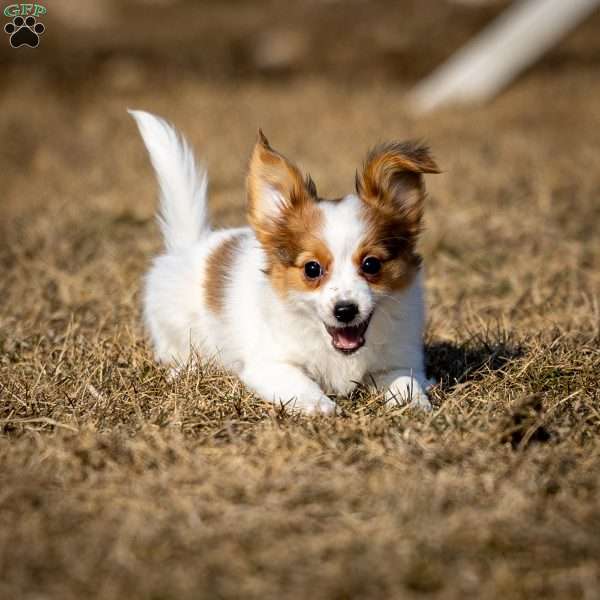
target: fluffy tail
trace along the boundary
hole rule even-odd
[[[207,177],[206,170],[198,166],[191,148],[183,136],[163,119],[143,111],[128,110],[136,122],[151,159],[160,187],[160,203],[159,222],[168,252],[188,248],[203,237],[210,229],[207,220]]]

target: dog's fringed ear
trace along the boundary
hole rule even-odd
[[[286,210],[295,207],[304,202],[309,202],[316,199],[316,186],[310,177],[304,179],[299,169],[285,157],[271,147],[263,132],[259,129],[258,138],[251,156],[247,181],[248,209],[248,217],[251,225],[257,230],[262,230],[277,222]]]
[[[356,173],[356,191],[363,201],[376,208],[401,217],[409,228],[418,231],[422,216],[425,193],[423,174],[430,173],[439,173],[440,171],[427,146],[416,142],[392,142],[377,146],[370,151],[363,165],[362,172]]]

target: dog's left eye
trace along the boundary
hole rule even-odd
[[[361,270],[368,275],[376,275],[381,269],[381,263],[379,259],[372,256],[370,256],[365,258],[362,262],[361,266]]]
[[[310,279],[315,279],[319,278],[322,274],[322,267],[318,262],[314,261],[308,261],[304,266],[304,271],[306,276]]]

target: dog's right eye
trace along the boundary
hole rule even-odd
[[[322,274],[322,267],[318,262],[314,261],[310,261],[304,264],[304,271],[307,278],[311,279],[315,279],[319,278]]]

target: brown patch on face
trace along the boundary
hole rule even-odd
[[[362,213],[362,217],[367,224],[367,232],[353,256],[353,260],[360,273],[362,261],[371,255],[381,261],[381,269],[376,275],[362,274],[374,289],[382,291],[399,291],[407,287],[413,280],[421,263],[421,258],[415,251],[416,238],[403,220],[364,204]]]
[[[208,258],[206,266],[206,273],[204,287],[204,297],[207,307],[214,313],[218,314],[223,310],[225,299],[225,287],[230,276],[230,272],[234,262],[235,256],[239,248],[242,237],[242,235],[237,235],[226,239],[217,246],[211,253]]]
[[[399,143],[393,142],[376,147],[367,155],[361,174],[357,173],[356,182],[357,192],[363,202],[363,217],[367,225],[367,234],[353,257],[358,269],[366,256],[374,256],[383,263],[378,275],[363,275],[375,289],[398,291],[408,286],[412,281],[421,263],[421,258],[416,252],[416,243],[421,230],[423,207],[426,194],[422,173],[440,173],[426,146],[412,142]]]
[[[267,273],[274,288],[282,295],[286,295],[289,290],[304,291],[309,291],[317,289],[327,280],[332,264],[332,256],[324,242],[320,239],[319,234],[324,216],[316,204],[312,203],[285,212],[270,233],[263,242],[269,262]],[[304,265],[312,260],[319,263],[323,271],[322,277],[315,279],[309,279],[304,273]]]
[[[266,271],[274,288],[284,296],[291,289],[304,291],[317,289],[325,280],[333,258],[319,236],[323,218],[322,212],[317,204],[316,186],[310,177],[304,178],[298,168],[286,158],[271,147],[261,131],[251,158],[247,182],[248,196],[248,219],[267,255],[268,264]],[[320,278],[312,280],[304,274],[304,265],[311,260],[319,262],[325,274]]]

